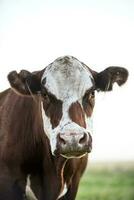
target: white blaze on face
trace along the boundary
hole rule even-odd
[[[41,103],[42,116],[43,120],[43,124],[44,130],[48,138],[49,138],[51,149],[52,154],[54,154],[54,152],[56,148],[56,139],[57,135],[55,133],[55,129],[52,129],[52,125],[50,121],[50,118],[46,115],[44,110],[43,107],[43,103]]]
[[[91,74],[88,69],[86,69],[84,65],[79,61],[77,59],[70,56],[68,56],[68,63],[65,63],[65,57],[62,57],[57,59],[51,64],[47,67],[43,75],[42,80],[45,78],[46,78],[46,82],[45,87],[53,94],[59,99],[63,101],[71,97],[75,99],[73,100],[79,100],[84,94],[86,90],[93,86],[92,80],[93,78]]]
[[[76,58],[69,56],[65,57],[61,57],[57,59],[45,69],[45,71],[42,77],[42,81],[45,77],[46,80],[45,87],[51,94],[55,95],[57,99],[61,100],[63,102],[62,109],[63,114],[61,120],[59,124],[56,128],[52,129],[52,126],[50,120],[46,115],[42,105],[42,113],[44,125],[44,130],[50,140],[50,144],[52,152],[53,153],[56,148],[56,143],[57,133],[61,133],[65,134],[70,131],[72,132],[79,133],[87,132],[87,130],[75,123],[71,120],[68,113],[69,107],[70,107],[72,103],[78,101],[82,106],[82,99],[86,91],[92,87],[93,85],[93,81],[92,83],[93,78],[92,75],[88,69],[79,61]]]

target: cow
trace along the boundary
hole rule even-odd
[[[27,199],[26,193],[27,181],[35,199],[42,200],[75,200],[81,176],[87,167],[88,155],[92,149],[92,141],[90,121],[95,102],[95,91],[102,91],[104,92],[113,90],[113,84],[116,83],[120,86],[126,82],[128,76],[128,72],[125,68],[119,67],[109,67],[100,72],[96,72],[79,60],[72,56],[64,56],[58,58],[42,70],[33,72],[32,73],[26,70],[21,70],[18,74],[15,70],[8,74],[8,79],[11,86],[12,87],[0,93],[0,200],[23,200]]]

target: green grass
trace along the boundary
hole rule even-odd
[[[79,189],[76,200],[134,200],[134,164],[128,163],[119,163],[117,164],[108,164],[110,165],[104,164],[97,164],[89,166],[88,170],[84,174],[80,184]]]

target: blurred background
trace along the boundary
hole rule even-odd
[[[96,93],[96,104],[93,116],[93,151],[90,156],[90,162],[94,169],[99,173],[103,164],[108,170],[108,177],[113,175],[113,171],[119,172],[119,185],[124,182],[130,183],[125,194],[122,193],[124,185],[121,189],[120,197],[113,198],[115,200],[122,199],[127,200],[134,199],[134,194],[132,188],[134,184],[131,179],[134,175],[133,171],[134,153],[134,120],[133,116],[134,112],[134,61],[133,57],[134,47],[134,0],[43,0],[1,0],[0,3],[0,92],[10,86],[9,85],[6,77],[9,72],[13,70],[17,70],[26,69],[30,71],[39,70],[46,66],[59,56],[68,55],[73,55],[93,69],[99,72],[109,66],[122,66],[127,68],[129,72],[129,78],[127,83],[121,88],[115,85],[113,91],[108,93]],[[109,197],[105,194],[108,189],[105,189],[104,194],[102,199],[112,200],[113,195],[109,195]],[[99,200],[99,196],[95,198],[87,194],[87,195],[78,198],[88,200],[88,195],[91,199],[95,199]],[[98,179],[95,185],[100,184],[98,188],[103,185]],[[115,183],[109,181],[108,178],[109,184],[113,185],[117,188]],[[131,197],[124,196],[131,193]],[[125,174],[124,170],[126,170],[126,177],[121,174]],[[104,189],[108,183],[105,181]],[[103,180],[105,173],[102,173]],[[85,180],[84,184],[89,181]],[[120,177],[124,177],[123,181]],[[102,171],[106,172],[104,168]],[[88,184],[93,184],[93,182]]]

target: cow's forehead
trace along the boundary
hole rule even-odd
[[[42,77],[42,81],[44,78],[46,79],[44,87],[45,86],[46,87],[48,91],[55,95],[58,99],[63,100],[70,98],[69,97],[74,98],[74,101],[79,99],[83,96],[85,92],[93,86],[93,79],[92,75],[89,70],[85,67],[85,65],[75,58],[71,56],[65,56],[57,59],[52,63],[48,66],[47,66],[45,71]]]

